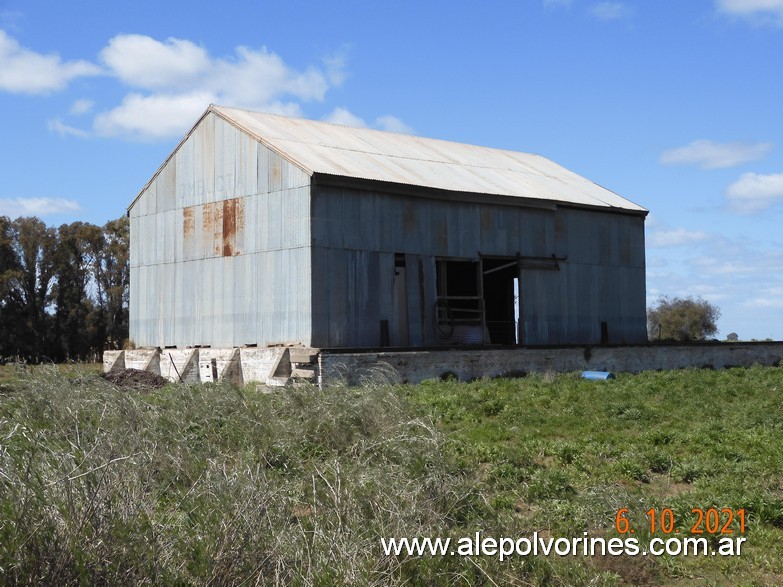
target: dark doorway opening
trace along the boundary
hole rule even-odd
[[[435,312],[435,328],[440,341],[461,344],[480,344],[484,343],[483,300],[481,292],[480,262],[476,260],[463,260],[439,259],[436,264],[437,286],[437,298]]]
[[[519,287],[519,264],[516,258],[486,258],[482,259],[482,277],[483,303],[485,310],[485,322],[491,344],[512,345],[520,343],[517,326],[519,313],[518,291]]]

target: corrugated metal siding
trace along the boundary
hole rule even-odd
[[[313,242],[315,246],[325,246],[355,250],[368,250],[441,256],[474,257],[480,252],[485,255],[549,255],[554,252],[556,211],[548,210],[415,198],[377,192],[367,192],[321,186],[313,203]]]
[[[483,256],[568,256],[560,271],[523,270],[521,275],[522,311],[526,344],[600,343],[602,321],[607,322],[610,342],[641,342],[646,338],[643,217],[569,208],[539,209],[469,201],[450,201],[320,186],[312,203],[309,173],[268,147],[211,111],[184,141],[131,207],[131,336],[138,345],[232,345],[289,342],[328,347],[380,345],[380,321],[393,319],[395,253],[405,259],[407,334],[411,346],[438,344],[433,327],[433,307],[436,296],[435,262],[438,257],[476,259]],[[405,172],[433,188],[455,180],[463,190],[474,178],[476,156],[501,169],[509,165],[519,173],[543,174],[544,179],[524,179],[523,188],[572,190],[574,179],[553,163],[507,152],[426,140],[391,140],[345,130],[346,136],[332,136],[333,127],[301,122],[309,136],[292,150],[298,153],[316,140],[324,149],[315,148],[310,155],[326,166],[360,169],[368,161],[376,179],[400,172],[398,157],[404,159]],[[343,158],[346,145],[373,155],[358,166]],[[299,122],[287,122],[273,131],[296,142]],[[499,190],[511,176],[480,175],[488,189]],[[428,166],[427,157],[449,163],[445,166]]]
[[[227,346],[287,342],[310,343],[310,274],[311,266],[309,217],[310,191],[308,175],[220,118],[208,115],[161,170],[131,208],[131,338],[141,346],[197,345]]]
[[[557,213],[556,229],[553,235],[556,255],[569,257],[560,266],[560,271],[523,271],[520,285],[522,301],[521,308],[527,344],[601,343],[601,322],[606,322],[610,343],[637,343],[646,341],[645,272],[643,219],[628,216],[607,214],[571,209],[560,209]]]
[[[636,343],[646,341],[645,302],[644,220],[640,217],[566,208],[548,210],[425,199],[382,193],[319,186],[313,201],[313,222],[314,344],[325,347],[372,346],[380,345],[380,320],[391,320],[393,299],[389,281],[394,271],[393,254],[405,253],[408,297],[409,337],[411,346],[438,344],[433,328],[433,306],[436,296],[435,261],[437,257],[477,258],[482,256],[550,256],[567,257],[558,271],[523,269],[521,275],[521,319],[524,324],[525,344],[596,344],[601,342],[601,321],[607,322],[610,343]]]

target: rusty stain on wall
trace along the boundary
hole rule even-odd
[[[236,214],[237,199],[231,199],[223,201],[222,228],[222,256],[232,256],[236,240],[237,221]]]
[[[270,189],[278,189],[282,184],[282,161],[278,157],[274,157],[271,161],[270,170]]]
[[[183,208],[183,238],[184,242],[183,246],[186,256],[194,249],[195,243],[195,221],[194,206]]]
[[[223,241],[222,235],[223,223],[223,209],[222,202],[212,203],[214,211],[213,233],[212,238],[212,242],[214,249],[214,256],[221,256],[223,249],[222,241]]]
[[[202,216],[202,229],[201,233],[202,237],[202,242],[206,242],[206,238],[208,235],[211,239],[213,233],[214,213],[214,207],[210,202],[201,206]]]
[[[236,256],[242,254],[241,245],[244,240],[245,219],[244,210],[244,202],[240,197],[219,202],[202,204],[183,208],[183,250],[185,260],[201,258],[205,255],[210,256]],[[195,229],[198,215],[201,217],[200,230]]]
[[[235,213],[236,219],[235,224],[236,228],[235,233],[235,241],[233,253],[235,255],[239,255],[243,252],[244,244],[245,217],[244,210],[244,199],[240,198],[236,199]]]

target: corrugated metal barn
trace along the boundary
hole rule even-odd
[[[131,234],[130,336],[137,346],[181,347],[190,346],[297,345],[320,348],[431,347],[462,344],[541,345],[646,342],[644,220],[648,211],[540,156],[234,109],[211,106],[128,208]]]

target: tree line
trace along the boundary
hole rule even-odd
[[[96,360],[106,348],[122,348],[128,336],[129,256],[129,235],[128,220],[125,216],[101,226],[79,221],[51,228],[36,217],[21,217],[14,220],[0,215],[0,357],[15,357],[31,362],[77,360]]]

